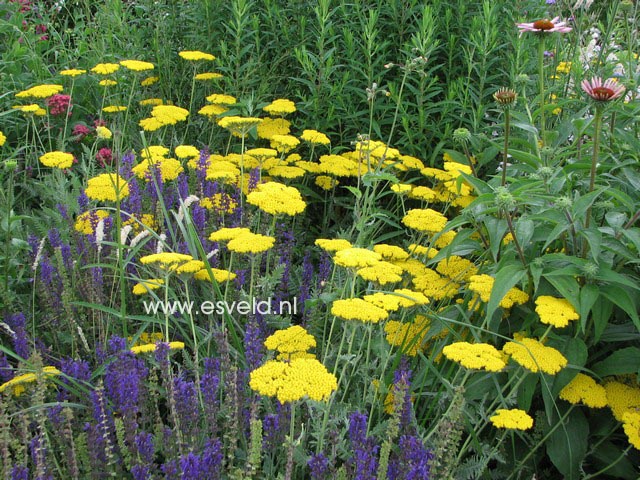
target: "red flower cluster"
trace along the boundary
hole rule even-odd
[[[49,108],[50,115],[55,116],[67,114],[67,116],[71,116],[71,98],[69,95],[61,94],[56,94],[46,99],[46,104]]]

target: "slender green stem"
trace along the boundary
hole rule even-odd
[[[502,176],[501,185],[505,187],[506,181],[507,170],[508,160],[508,149],[510,130],[510,109],[506,107],[504,111],[505,115],[504,148],[503,153]]]
[[[596,110],[594,120],[593,154],[592,159],[590,175],[590,180],[588,193],[590,193],[594,190],[597,165],[599,157],[600,141],[602,118],[603,110],[601,106],[596,106]],[[591,207],[590,205],[586,212],[585,225],[585,229],[589,229],[591,214]],[[584,251],[585,257],[588,250],[586,247]]]
[[[538,63],[539,88],[540,102],[540,139],[544,147],[546,145],[545,141],[546,137],[545,106],[544,74],[544,53],[545,49],[544,34],[543,32],[540,36],[539,48]]]

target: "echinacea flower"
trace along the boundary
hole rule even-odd
[[[560,33],[569,33],[573,28],[566,26],[566,21],[560,21],[560,17],[556,17],[551,20],[547,19],[542,19],[529,23],[518,23],[517,26],[521,33],[528,32],[551,33],[557,32]]]
[[[617,82],[617,80],[612,78],[608,79],[603,83],[601,77],[595,77],[590,80],[584,80],[581,82],[581,86],[584,92],[588,94],[593,100],[600,102],[607,102],[619,98],[625,91],[625,87]]]

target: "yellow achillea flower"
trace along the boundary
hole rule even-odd
[[[456,281],[467,281],[473,275],[477,274],[477,267],[470,261],[461,257],[453,255],[451,257],[444,259],[437,264],[436,269],[439,273]]]
[[[104,87],[113,86],[117,85],[118,82],[114,80],[110,79],[105,79],[98,82],[99,85]]]
[[[300,142],[296,137],[289,135],[285,135],[275,134],[270,137],[270,146],[278,151],[282,153],[286,153],[290,151],[298,146]]]
[[[623,421],[625,413],[629,412],[640,411],[640,389],[636,386],[630,386],[617,381],[611,381],[604,384],[604,386],[606,391],[608,404],[615,418],[619,421]]]
[[[206,105],[198,111],[199,114],[204,116],[211,117],[221,115],[229,110],[226,106],[211,104],[213,105]]]
[[[348,299],[342,299],[334,301],[331,310],[331,314],[347,320],[357,320],[365,322],[377,323],[388,318],[389,313],[385,310],[370,303],[365,300],[358,298],[350,298]]]
[[[401,347],[402,352],[410,356],[416,356],[419,352],[423,350],[423,344],[430,327],[430,320],[426,317],[422,315],[417,315],[413,322],[405,323],[393,320],[389,321],[384,327],[387,342],[393,346]]]
[[[441,300],[445,298],[450,298],[456,295],[460,287],[459,284],[447,278],[441,277],[438,273],[433,270],[428,268],[424,268],[423,272],[412,279],[412,282],[415,288],[423,293],[428,297],[437,300]]]
[[[295,166],[281,165],[273,167],[268,170],[268,174],[271,176],[276,177],[291,179],[299,178],[304,176],[306,172],[301,168]]]
[[[215,242],[228,241],[236,238],[241,235],[245,234],[250,233],[250,229],[243,227],[224,227],[210,234],[209,239],[210,241]]]
[[[193,260],[193,256],[186,254],[182,254],[174,252],[163,252],[159,253],[147,255],[140,258],[140,263],[145,264],[149,264],[158,263],[165,266],[184,263]]]
[[[122,112],[127,110],[127,106],[110,105],[105,107],[101,110],[105,113],[113,113]]]
[[[262,119],[254,117],[227,116],[220,119],[217,122],[220,127],[229,130],[233,134],[239,136],[246,136],[250,130],[258,125],[262,122]]]
[[[152,106],[163,105],[164,103],[163,99],[157,98],[147,98],[149,99],[144,99],[139,101],[140,106]]]
[[[322,155],[320,158],[320,163],[317,168],[318,172],[329,174],[340,177],[352,177],[358,175],[359,167],[356,162],[341,155]]]
[[[149,158],[153,159],[166,156],[170,151],[167,147],[160,145],[150,145],[141,150],[140,154],[142,158],[149,159]]]
[[[444,347],[443,352],[445,357],[461,365],[466,368],[476,370],[484,370],[492,372],[500,372],[506,365],[501,354],[494,346],[484,343],[478,343],[474,344],[466,342],[456,342]]]
[[[102,75],[107,75],[115,72],[120,69],[120,65],[115,63],[99,63],[90,70],[93,72]]]
[[[159,289],[164,283],[164,279],[149,279],[135,284],[131,292],[135,295],[143,295],[149,292],[149,291]]]
[[[228,271],[214,268],[211,268],[211,276],[208,271],[209,270],[204,269],[199,271],[194,274],[194,279],[204,281],[210,281],[210,282],[214,280],[219,283],[226,281],[234,280],[236,278],[236,274]]]
[[[153,159],[146,159],[139,163],[139,164],[132,168],[132,172],[139,178],[149,181],[151,178],[152,168],[155,167],[160,171],[161,177],[163,182],[173,180],[175,180],[184,170],[181,163],[177,160],[172,158],[159,158],[157,157]]]
[[[433,233],[441,232],[445,227],[448,220],[443,214],[431,209],[410,209],[402,219],[402,223],[408,227],[422,232]]]
[[[424,305],[429,303],[428,298],[421,293],[406,289],[396,289],[393,293],[376,292],[376,293],[363,296],[364,300],[387,311],[397,311],[401,306],[406,308],[418,305]]]
[[[247,203],[254,205],[267,213],[274,215],[283,214],[294,216],[304,211],[306,204],[302,198],[299,191],[294,187],[290,187],[276,182],[266,182],[257,186],[256,189],[247,195]]]
[[[208,103],[215,105],[228,106],[233,105],[237,103],[237,99],[233,96],[225,94],[212,94],[208,96],[207,95],[206,99]]]
[[[268,105],[262,108],[263,110],[272,116],[284,116],[288,114],[292,113],[296,111],[295,103],[290,100],[284,99],[277,99]]]
[[[140,81],[140,85],[145,87],[153,85],[159,81],[159,77],[157,76],[152,76],[144,78]]]
[[[0,131],[0,146],[2,146],[4,145],[6,141],[6,136],[2,133],[4,132]]]
[[[150,333],[144,332],[139,335],[138,340],[131,346],[137,346],[150,343],[156,344],[154,343],[160,342],[164,339],[164,335],[159,332],[154,332]],[[130,343],[134,338],[130,336],[126,338]]]
[[[536,307],[535,311],[540,316],[540,320],[542,323],[552,325],[558,328],[566,327],[570,321],[579,319],[579,315],[569,301],[563,298],[557,298],[549,296],[539,296],[535,301]]]
[[[330,190],[336,187],[339,183],[339,181],[329,176],[322,175],[315,178],[315,184],[324,190]]]
[[[229,241],[226,247],[231,251],[239,253],[261,253],[273,247],[275,243],[275,238],[269,236],[248,232],[250,233],[244,233]]]
[[[328,252],[335,252],[346,249],[352,248],[352,244],[348,240],[344,239],[316,239],[314,244],[318,246],[322,249]]]
[[[111,139],[112,137],[112,133],[110,129],[104,126],[99,126],[97,127],[96,128],[96,135],[98,139]]]
[[[408,248],[410,253],[415,256],[421,256],[423,255],[430,259],[435,257],[440,251],[436,248],[423,246],[416,244],[410,244]]]
[[[556,68],[556,73],[566,74],[570,73],[572,65],[572,62],[559,62],[559,63]]]
[[[423,162],[419,159],[415,157],[407,155],[400,155],[399,159],[402,161],[402,166],[408,170],[412,169],[417,170],[421,170],[424,166]]]
[[[636,411],[627,411],[623,416],[623,427],[624,431],[628,438],[630,444],[634,446],[636,449],[640,450],[640,412]]]
[[[109,213],[104,210],[96,210],[94,211],[88,211],[83,213],[78,216],[74,225],[74,229],[79,232],[83,234],[88,235],[93,234],[98,222],[102,219],[109,218]]]
[[[29,105],[15,106],[11,107],[18,110],[19,110],[24,113],[34,113],[35,115],[42,116],[46,115],[46,110],[41,107],[40,105],[36,104],[27,104]]]
[[[533,425],[533,420],[525,411],[518,409],[498,409],[494,415],[490,417],[490,420],[495,427],[506,429],[525,430],[530,429]]]
[[[68,76],[73,77],[86,73],[86,70],[82,69],[67,69],[59,72],[61,76]]]
[[[18,98],[47,98],[61,92],[63,89],[63,85],[53,84],[46,84],[42,85],[35,86],[17,93],[14,95]]]
[[[313,173],[320,173],[320,166],[318,163],[314,162],[300,160],[295,163],[297,167],[303,168],[306,172]]]
[[[152,343],[148,344],[144,344],[132,347],[131,347],[130,351],[134,354],[149,353],[153,352],[157,349],[158,343]],[[184,342],[174,341],[168,343],[169,349],[172,350],[181,350],[185,348]]]
[[[123,199],[129,195],[129,188],[126,180],[118,175],[105,173],[92,178],[88,180],[85,193],[89,198],[102,201],[115,201]]]
[[[302,136],[301,134],[300,139],[306,142],[310,143],[314,145],[330,145],[330,139],[323,133],[313,130],[308,129],[303,131]]]
[[[449,231],[442,233],[435,239],[434,244],[438,248],[443,248],[449,245],[457,235],[457,232],[453,231]]]
[[[560,398],[574,404],[582,403],[591,408],[602,408],[607,406],[607,394],[606,390],[603,386],[596,383],[594,379],[582,373],[578,373],[574,379],[561,390],[559,394]]]
[[[316,401],[325,401],[337,388],[337,378],[326,369],[317,359],[309,358],[296,358],[288,362],[283,361],[271,360],[251,372],[249,384],[252,389],[262,395],[276,397],[281,404],[298,401],[306,397]]]
[[[151,112],[151,118],[144,119],[140,121],[140,125],[144,128],[147,127],[151,128],[157,124],[161,126],[174,125],[178,122],[185,121],[189,113],[186,109],[172,105],[156,105]],[[155,119],[155,122],[151,121]]]
[[[380,285],[385,285],[391,283],[396,283],[402,281],[402,268],[389,262],[383,261],[379,261],[373,265],[361,268],[357,270],[356,274],[365,280],[376,283]]]
[[[495,279],[489,275],[483,274],[478,275],[471,275],[469,278],[469,282],[468,289],[478,294],[483,302],[488,302],[494,285]],[[501,301],[499,305],[503,308],[508,309],[517,304],[524,304],[529,300],[529,296],[521,290],[514,287],[512,287]]]
[[[507,342],[503,348],[504,353],[508,354],[517,363],[533,373],[540,371],[552,375],[556,374],[567,365],[568,361],[559,351],[552,347],[547,347],[537,340],[532,338],[523,338],[516,342]]]
[[[15,377],[8,381],[0,385],[0,393],[8,389],[12,389],[13,395],[18,396],[25,391],[25,384],[32,383],[37,380],[37,373],[27,373]],[[42,375],[45,377],[57,376],[62,373],[55,367],[51,366],[45,366],[42,370]]]
[[[219,73],[215,72],[205,72],[194,75],[195,80],[203,81],[212,80],[223,78],[223,75]]]
[[[204,269],[205,269],[205,265],[203,261],[197,260],[191,260],[179,265],[170,265],[168,269],[170,271],[175,272],[179,274],[189,273],[194,274]]]
[[[39,159],[42,164],[49,167],[62,169],[69,168],[73,164],[74,156],[70,153],[63,152],[59,151],[44,153]]]
[[[212,61],[216,58],[214,55],[200,51],[184,50],[186,51],[180,51],[178,54],[180,57],[188,61]]]
[[[427,202],[436,199],[436,192],[432,189],[428,187],[424,186],[417,186],[412,189],[409,193],[409,198],[422,200]]]
[[[378,244],[373,246],[373,251],[380,254],[384,259],[389,260],[403,260],[409,258],[409,254],[405,250],[400,247],[392,245],[384,244]]]
[[[266,118],[257,126],[257,134],[259,138],[270,140],[274,135],[288,135],[290,132],[290,127],[291,123],[287,120],[282,118]]]
[[[334,259],[335,264],[341,266],[349,268],[362,268],[371,266],[381,261],[382,257],[380,254],[368,249],[355,247],[343,249],[336,252]]]
[[[392,184],[390,188],[392,191],[398,194],[410,193],[412,190],[412,185],[408,184]]]
[[[267,349],[283,353],[291,354],[297,352],[305,352],[316,346],[316,339],[311,335],[302,327],[298,325],[294,325],[285,329],[278,330],[268,337],[264,342]]]
[[[200,156],[200,152],[195,146],[187,145],[180,145],[174,148],[175,155],[179,158],[191,158]]]
[[[123,60],[118,63],[127,69],[134,71],[141,71],[152,70],[155,68],[153,64],[149,62],[137,60]]]
[[[446,181],[451,179],[452,175],[448,172],[437,168],[429,167],[425,167],[420,170],[422,175],[428,178],[432,178],[441,181]]]
[[[238,205],[236,200],[229,195],[225,193],[215,193],[212,197],[204,198],[200,200],[200,205],[208,210],[214,210],[222,214],[226,213],[230,214],[234,212]]]

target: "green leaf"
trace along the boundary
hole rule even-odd
[[[615,478],[623,480],[637,480],[638,473],[631,460],[624,455],[619,445],[615,445],[609,441],[605,441],[598,446],[592,453],[593,457],[596,461],[594,467],[609,478]]]
[[[351,186],[346,186],[342,187],[345,188],[353,194],[358,200],[362,197],[362,193],[358,188]]]
[[[637,374],[640,369],[640,348],[636,347],[627,347],[616,351],[604,360],[595,364],[592,368],[593,372],[602,377],[614,375]]]
[[[511,264],[500,269],[495,276],[495,282],[488,303],[486,317],[490,320],[502,300],[510,289],[516,285],[523,277],[526,273],[521,264]]]
[[[609,320],[611,317],[613,310],[613,303],[608,299],[601,295],[598,301],[594,305],[592,309],[592,316],[594,324],[594,342],[598,341],[609,324]]]
[[[519,408],[523,410],[528,411],[531,407],[533,397],[535,393],[536,389],[540,376],[531,374],[532,375],[527,375],[520,385],[518,389],[517,396],[517,403]]]
[[[638,316],[637,309],[635,303],[627,291],[620,287],[609,285],[601,287],[601,291],[602,295],[609,299],[613,304],[618,306],[628,314],[636,327],[640,332],[640,319]]]
[[[587,420],[581,410],[573,408],[561,424],[557,424],[561,418],[550,419],[552,427],[556,429],[551,433],[548,441],[546,450],[550,459],[566,480],[575,480],[579,479],[581,474],[580,467],[587,452],[589,428]],[[573,406],[562,405],[557,405],[563,417]]]
[[[589,313],[599,296],[599,290],[594,284],[586,284],[581,288],[579,298],[580,299],[578,313],[580,317],[580,322],[582,333],[585,333],[586,325]]]
[[[579,298],[580,286],[575,278],[572,276],[559,275],[561,276],[553,275],[552,272],[548,272],[543,275],[545,279],[555,287],[561,295],[573,305],[579,305]]]
[[[570,366],[580,368],[586,364],[588,357],[588,352],[587,347],[583,340],[579,338],[569,338],[565,345],[559,349],[568,361]],[[551,391],[553,398],[556,399],[560,391],[575,377],[578,372],[577,368],[563,368],[558,374],[553,377],[553,385]]]

